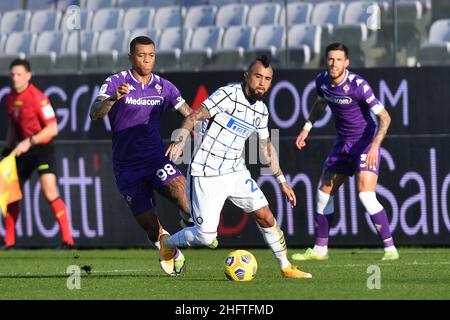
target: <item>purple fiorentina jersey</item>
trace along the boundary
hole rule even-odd
[[[374,95],[372,89],[366,81],[358,75],[350,71],[346,70],[346,75],[343,81],[337,85],[332,85],[326,71],[319,74],[316,79],[316,89],[319,97],[327,102],[332,111],[333,116],[338,136],[337,140],[356,141],[361,139],[372,141],[376,130],[376,124],[374,120],[371,116],[370,111],[376,114],[380,112],[384,107]]]
[[[112,138],[113,162],[115,171],[124,168],[141,168],[158,161],[164,156],[165,146],[160,135],[160,119],[163,111],[169,108],[178,109],[184,101],[178,89],[169,81],[153,74],[148,84],[143,84],[134,78],[130,70],[112,75],[105,80],[99,91],[99,96],[106,97],[114,95],[117,87],[124,83],[129,83],[130,93],[124,96],[114,104],[108,114],[113,134]]]

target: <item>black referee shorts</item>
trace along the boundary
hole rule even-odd
[[[38,174],[41,175],[47,173],[51,173],[56,174],[56,167],[54,146],[52,142],[45,144],[37,145],[33,147],[27,152],[16,158],[17,168],[19,179],[22,184],[29,179],[34,171],[37,170]]]

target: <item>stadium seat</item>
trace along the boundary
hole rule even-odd
[[[322,28],[322,40],[321,51],[329,44],[331,35],[333,31],[334,26],[342,23],[344,14],[345,4],[339,1],[335,2],[328,1],[316,4],[313,10],[311,18],[311,23],[320,25]]]
[[[139,7],[143,7],[147,6],[147,0],[116,0],[116,6],[119,8],[125,9]],[[151,6],[152,1],[150,0],[148,4],[149,5]]]
[[[61,31],[44,31],[37,36],[36,44],[33,52],[31,52],[29,60],[34,72],[38,74],[52,72],[56,61],[57,55],[59,55],[61,52],[65,43],[66,38],[67,34]]]
[[[241,69],[245,68],[244,53],[250,46],[255,34],[256,29],[248,26],[231,26],[226,29],[223,37],[222,46],[214,52],[213,65],[214,69],[224,70]]]
[[[22,58],[26,58],[33,49],[35,44],[36,37],[37,36],[30,32],[12,32],[6,40],[4,50],[0,57],[0,73],[8,73],[9,69],[9,65],[12,60],[19,57]]]
[[[67,37],[66,45],[64,47],[61,54],[57,58],[55,66],[55,70],[59,72],[73,72],[80,71],[85,68],[87,57],[93,50],[96,45],[98,37],[98,32],[74,30],[70,32]]]
[[[380,14],[381,10],[377,2],[371,1],[357,1],[347,4],[345,11],[343,21],[343,23],[335,26],[333,30],[332,41],[342,42],[346,44],[351,54],[351,61],[352,67],[373,67],[375,64],[372,52],[377,40],[377,28],[381,27],[376,19],[371,18],[372,14]],[[370,23],[370,29],[368,28],[368,23]]]
[[[217,7],[221,7],[230,4],[237,4],[241,1],[237,0],[209,0],[209,4],[219,6]]]
[[[125,39],[125,41],[124,45],[125,51],[119,54],[117,65],[117,69],[120,70],[124,70],[129,68],[130,67],[130,63],[128,58],[129,46],[130,42],[136,37],[141,36],[146,36],[153,40],[155,42],[156,46],[156,51],[158,48],[158,43],[160,32],[160,30],[150,29],[135,29],[129,34],[128,39]],[[158,54],[158,51],[155,52]]]
[[[80,0],[80,6],[82,9],[86,9],[90,11],[95,10],[97,10],[103,8],[113,8],[116,0]]]
[[[265,25],[258,28],[255,35],[253,44],[247,51],[245,57],[246,64],[253,60],[260,55],[264,54],[271,57],[274,67],[280,63],[277,50],[285,46],[285,31],[284,26],[278,25]]]
[[[450,19],[443,19],[435,21],[432,25],[430,29],[428,41],[421,46],[420,55],[420,65],[450,65]]]
[[[51,9],[47,10],[39,10],[34,12],[31,17],[28,29],[32,32],[52,31],[59,28],[61,16],[61,12]]]
[[[124,14],[124,10],[119,8],[104,8],[96,11],[92,19],[91,28],[92,31],[97,31],[101,32],[107,29],[119,29],[122,25],[122,21]]]
[[[153,8],[157,8],[169,6],[174,6],[179,5],[179,0],[148,0],[148,1],[147,5],[153,7]]]
[[[131,8],[127,10],[124,16],[122,25],[122,29],[130,31],[136,29],[150,29],[153,25],[153,20],[155,13],[155,9],[148,7],[139,7],[135,8]]]
[[[291,3],[288,3],[287,8],[287,26],[292,26],[298,24],[309,23],[311,18],[311,14],[313,9],[313,4],[306,2],[295,2]],[[284,5],[281,10],[280,18],[278,23],[286,26],[286,11]]]
[[[246,20],[249,9],[248,5],[240,4],[230,4],[226,5],[220,6],[217,12],[216,19],[216,26],[220,27],[239,26],[244,25]]]
[[[222,40],[224,29],[219,27],[213,26],[208,27],[200,27],[195,29],[192,36],[189,47],[185,51],[185,56],[184,65],[186,69],[198,71],[201,67],[207,69],[211,61],[212,55],[214,50],[219,47]]]
[[[419,1],[404,1],[396,3],[397,19],[397,26],[398,38],[397,47],[399,50],[397,53],[397,57],[400,64],[412,66],[416,64],[416,57],[419,52],[421,40],[421,35],[417,23],[422,18],[423,10],[422,3]]]
[[[289,29],[288,36],[288,53],[285,48],[280,49],[279,57],[283,62],[283,66],[302,68],[306,67],[313,68],[319,68],[321,49],[321,28],[319,25],[307,24],[296,24]]]
[[[16,0],[14,1],[0,1],[0,12],[5,12],[9,11],[22,10],[23,8],[23,1],[21,0]]]
[[[195,28],[205,26],[210,26],[214,24],[214,18],[218,7],[214,6],[204,5],[206,6],[195,6],[188,8],[184,21],[184,28]]]
[[[183,29],[179,27],[174,27],[170,28],[163,29],[157,48],[156,68],[162,72],[167,71],[175,70],[179,70],[181,66],[181,51],[185,49],[189,43],[191,37],[192,31],[191,29]]]
[[[78,29],[83,30],[87,30],[93,16],[93,12],[82,9],[79,12],[67,10],[61,20],[60,28],[64,31],[69,31]]]
[[[26,30],[31,16],[31,12],[24,10],[16,10],[12,11],[8,11],[3,14],[0,26],[0,31],[2,34],[14,32],[22,32]]]
[[[257,27],[264,25],[273,25],[277,23],[281,8],[279,4],[273,3],[263,3],[261,4],[256,4],[251,7],[248,14],[247,23],[248,26]]]
[[[153,29],[165,29],[171,27],[180,27],[182,22],[182,17],[184,14],[184,8],[180,8],[179,6],[170,6],[166,7],[162,7],[157,10],[155,15]]]
[[[29,0],[25,2],[27,4],[26,5],[25,9],[30,11],[45,10],[55,10],[56,8],[56,1],[54,0],[41,0],[35,1],[37,0],[31,1]]]
[[[57,10],[64,11],[70,6],[74,5],[79,7],[80,0],[57,0],[56,7]]]
[[[92,52],[87,58],[86,68],[93,72],[112,72],[117,72],[117,63],[119,55],[127,52],[128,48],[125,47],[125,43],[128,38],[128,31],[118,30],[107,30],[100,32],[97,43]]]
[[[0,34],[0,54],[4,52],[4,48],[7,37],[7,35],[5,34]]]

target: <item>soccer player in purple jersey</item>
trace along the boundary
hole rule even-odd
[[[160,119],[163,112],[169,108],[179,111],[184,117],[188,116],[192,110],[182,97],[178,89],[169,81],[152,73],[155,62],[155,43],[149,38],[142,35],[133,39],[130,44],[129,60],[133,64],[130,70],[120,72],[107,78],[101,87],[97,98],[91,107],[90,116],[92,120],[98,120],[108,115],[113,134],[112,139],[113,168],[117,186],[132,212],[139,225],[145,230],[149,238],[160,251],[160,266],[167,274],[178,274],[184,270],[184,257],[178,248],[171,249],[161,248],[159,244],[160,237],[168,232],[164,230],[156,214],[154,189],[175,203],[187,221],[190,217],[185,191],[185,178],[173,162],[165,156],[165,146],[160,135]]]
[[[314,248],[308,248],[305,253],[296,253],[291,257],[295,260],[328,260],[328,244],[329,232],[334,216],[334,206],[333,199],[339,188],[346,180],[349,175],[357,174],[359,198],[369,214],[377,232],[384,245],[385,252],[382,260],[396,260],[400,257],[393,242],[385,209],[378,201],[375,193],[378,176],[380,160],[380,146],[387,132],[391,119],[381,102],[377,99],[368,83],[358,75],[347,70],[349,63],[347,47],[341,43],[332,43],[325,49],[327,71],[320,73],[316,79],[316,87],[318,98],[314,105],[309,118],[296,140],[296,145],[300,150],[306,146],[306,140],[314,122],[322,117],[328,104],[332,112],[337,132],[337,138],[331,151],[324,164],[317,196],[315,219],[315,228],[316,238]],[[371,112],[377,116],[379,123],[378,130],[377,125],[371,116]]]

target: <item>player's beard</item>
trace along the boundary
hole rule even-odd
[[[345,68],[341,68],[343,69],[339,72],[338,73],[336,76],[332,76],[330,69],[328,72],[330,79],[335,80],[342,76],[344,74],[345,70]]]
[[[250,98],[253,100],[263,100],[264,96],[266,95],[267,91],[263,92],[265,93],[259,94],[257,93],[256,89],[252,90],[248,90],[250,91]]]

